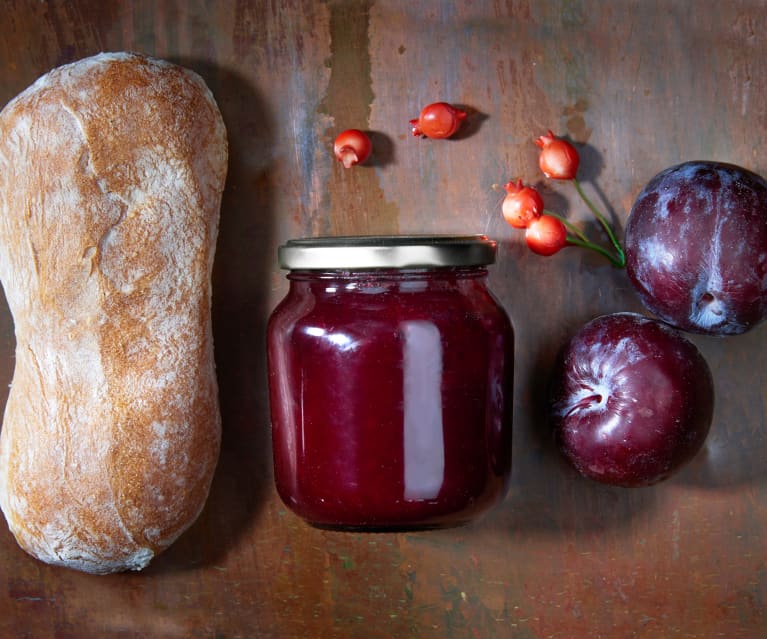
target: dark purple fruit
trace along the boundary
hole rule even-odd
[[[625,233],[625,245],[627,273],[646,308],[667,322],[683,330],[712,335],[730,335],[744,333],[767,318],[767,182],[755,173],[731,164],[698,161],[684,163],[667,169],[655,176],[640,193],[630,212]]]
[[[552,381],[550,414],[558,447],[581,474],[602,483],[631,487],[654,484],[667,478],[688,462],[701,448],[709,431],[713,413],[714,393],[712,377],[707,363],[694,344],[665,323],[632,313],[620,313],[598,317],[586,324],[567,344],[560,355]]]

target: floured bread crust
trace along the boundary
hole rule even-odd
[[[0,112],[0,276],[14,320],[17,344],[15,370],[0,437],[0,506],[20,546],[41,560],[93,573],[139,570],[177,538],[197,517],[206,499],[219,452],[220,424],[211,327],[211,273],[228,158],[225,128],[212,95],[199,76],[179,66],[131,53],[102,54],[52,70],[12,101]]]

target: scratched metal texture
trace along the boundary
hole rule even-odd
[[[49,68],[104,50],[136,50],[179,62],[203,74],[220,104],[230,134],[231,160],[215,268],[214,322],[224,428],[222,457],[206,509],[196,524],[143,573],[96,577],[47,566],[25,555],[0,520],[0,637],[69,639],[97,637],[383,639],[758,638],[767,636],[767,380],[765,327],[733,339],[693,338],[714,370],[717,398],[715,420],[706,447],[684,471],[661,486],[632,490],[603,487],[578,477],[554,452],[543,418],[545,386],[557,348],[581,324],[599,313],[642,309],[623,272],[575,248],[546,259],[527,252],[521,237],[501,220],[499,185],[516,176],[541,186],[547,205],[585,223],[589,216],[570,188],[541,179],[533,139],[550,128],[574,141],[581,152],[584,190],[605,206],[620,235],[635,195],[662,168],[691,158],[730,161],[767,175],[767,7],[759,1],[614,0],[302,1],[74,1],[0,0],[0,104],[4,104]],[[289,238],[317,233],[484,232],[500,242],[489,283],[517,326],[517,344],[512,485],[507,500],[482,521],[460,529],[406,534],[349,534],[314,530],[285,510],[272,487],[264,348],[265,318],[287,289],[274,257],[277,245]],[[412,138],[408,124],[424,104],[438,99],[465,106],[472,115],[457,139],[434,141]],[[330,156],[334,135],[350,126],[370,131],[376,149],[371,165],[346,171]],[[14,363],[13,323],[3,301],[0,307],[0,400],[5,401]]]

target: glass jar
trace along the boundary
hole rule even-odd
[[[269,384],[276,486],[283,501],[294,512],[316,526],[346,529],[402,529],[442,527],[467,523],[501,500],[506,495],[511,463],[511,413],[513,370],[513,330],[508,317],[486,287],[486,266],[495,260],[495,243],[483,236],[365,236],[292,240],[279,249],[280,266],[289,270],[289,292],[272,314],[267,328]]]

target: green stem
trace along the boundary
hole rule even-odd
[[[613,233],[610,226],[605,218],[583,191],[577,178],[573,178],[573,183],[579,195],[599,221],[607,234],[617,254],[617,259],[611,258],[611,262],[618,267],[625,267],[625,254],[620,244]]]
[[[570,222],[563,216],[553,211],[544,208],[543,214],[549,215],[556,218],[560,220],[570,232],[577,236],[581,241],[585,242],[589,242],[588,238],[585,235],[581,230]]]
[[[566,240],[568,244],[592,250],[607,258],[613,266],[620,268],[625,267],[625,258],[621,250],[619,258],[614,257],[611,253],[602,247],[587,240],[583,240],[576,237],[568,236]]]

